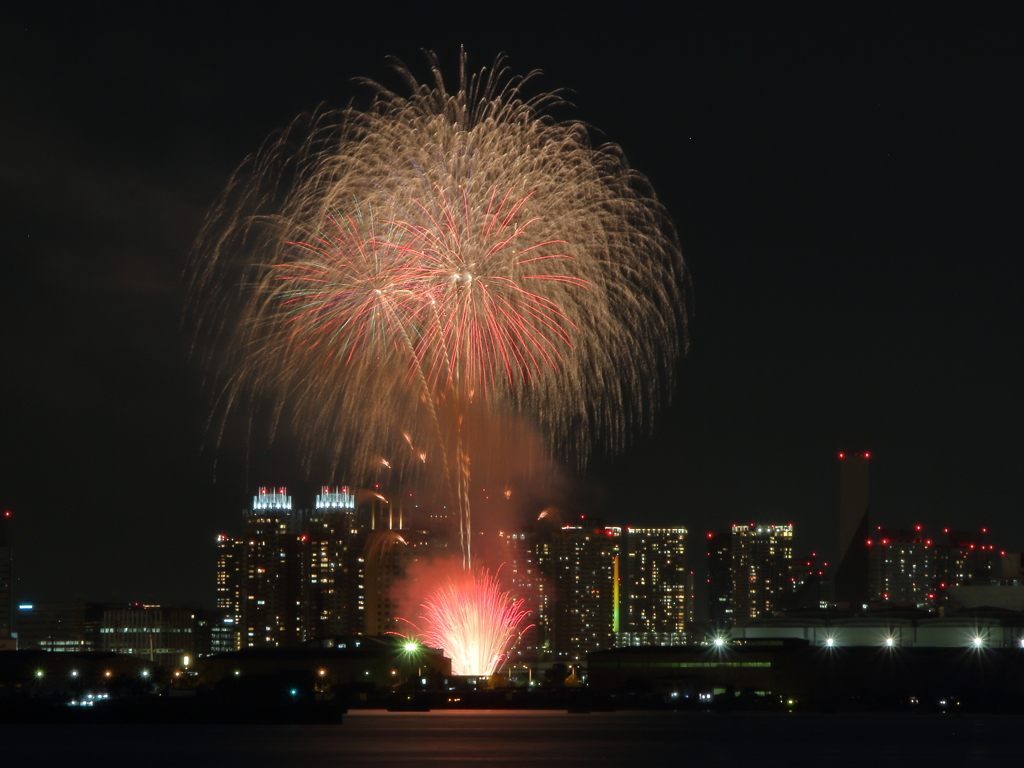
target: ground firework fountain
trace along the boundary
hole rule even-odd
[[[487,570],[482,568],[478,571],[464,570],[456,576],[447,578],[443,584],[429,595],[423,603],[424,641],[431,646],[444,648],[452,660],[452,672],[458,675],[491,675],[497,671],[507,651],[528,627],[524,625],[529,614],[523,607],[523,601],[514,599],[508,592],[502,590],[498,579]]]
[[[432,55],[433,81],[421,84],[399,64],[407,96],[372,83],[372,106],[301,118],[242,166],[215,211],[199,244],[198,294],[229,312],[233,355],[224,398],[232,405],[251,395],[273,398],[279,415],[287,413],[305,425],[311,454],[325,449],[354,473],[377,470],[382,456],[410,457],[406,470],[425,466],[423,455],[436,457],[454,502],[464,574],[424,600],[431,640],[455,654],[460,612],[442,605],[473,593],[488,594],[472,629],[500,645],[514,638],[521,611],[472,560],[469,500],[471,459],[486,450],[501,454],[502,437],[493,430],[486,444],[472,441],[481,424],[498,423],[508,414],[530,418],[555,450],[582,456],[596,439],[619,447],[630,425],[649,417],[679,349],[684,315],[679,290],[683,267],[673,229],[643,178],[629,169],[618,146],[593,147],[582,123],[556,121],[548,112],[560,103],[555,93],[524,97],[525,78],[511,77],[499,59],[493,69],[470,75],[463,55],[456,91],[448,92]],[[480,650],[464,668],[486,669],[494,653]],[[411,453],[403,443],[426,447],[425,454]]]

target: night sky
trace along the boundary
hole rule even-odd
[[[287,441],[271,446],[233,429],[217,447],[208,434],[212,395],[183,323],[189,252],[208,209],[235,167],[271,133],[322,102],[339,107],[368,95],[352,78],[369,77],[394,85],[385,58],[394,54],[425,76],[423,48],[434,49],[452,74],[462,44],[476,70],[504,50],[514,71],[544,70],[537,89],[568,88],[572,116],[593,125],[595,140],[621,144],[632,166],[647,175],[676,223],[692,282],[689,355],[679,364],[675,399],[625,455],[594,459],[585,478],[566,480],[576,505],[590,506],[615,525],[686,525],[695,539],[734,522],[794,522],[797,553],[838,549],[838,451],[870,450],[873,523],[990,529],[1001,549],[1024,551],[1022,414],[1021,103],[1021,10],[1012,4],[736,5],[707,4],[662,17],[634,5],[474,5],[461,11],[423,2],[421,11],[372,3],[326,11],[212,3],[195,12],[168,6],[90,4],[72,12],[53,6],[0,18],[0,202],[3,263],[0,506],[13,511],[17,597],[30,601],[63,598],[213,603],[214,534],[240,532],[241,512],[258,484],[287,484],[306,500],[328,477],[306,474]]]

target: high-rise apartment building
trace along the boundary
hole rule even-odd
[[[413,562],[429,553],[432,543],[429,534],[421,531],[378,530],[366,533],[362,558],[364,562],[365,606],[362,632],[369,635],[379,636],[391,633],[405,634],[409,632],[409,625],[399,617],[403,597],[400,586]]]
[[[0,642],[9,640],[13,629],[13,562],[10,535],[10,525],[12,514],[8,509],[0,517]]]
[[[424,532],[391,530],[391,525],[402,520],[402,510],[393,510],[386,499],[377,492],[323,486],[311,509],[296,509],[286,488],[260,488],[250,510],[245,511],[243,536],[235,540],[225,534],[217,537],[217,609],[222,613],[211,628],[211,644],[218,648],[285,647],[311,640],[363,633],[378,635],[403,629],[396,622],[397,609],[392,589],[404,575],[409,563],[424,552],[431,542]]]
[[[1002,583],[1002,555],[988,539],[986,528],[978,532],[944,529],[945,541],[933,539],[918,525],[911,529],[888,529],[878,526],[867,540],[869,560],[870,599],[875,602],[931,608],[948,602],[947,588],[960,586],[990,586]]]
[[[925,607],[932,605],[936,597],[936,548],[934,542],[923,534],[921,526],[909,529],[885,529],[878,527],[866,541],[869,557],[869,597],[871,601],[899,605]]]
[[[358,581],[359,558],[354,556],[354,545],[358,531],[356,527],[356,496],[348,487],[325,487],[317,495],[313,509],[302,514],[300,542],[303,562],[301,596],[304,611],[303,623],[305,639],[333,637],[353,632],[357,621],[361,631],[360,611],[362,596],[352,585]]]
[[[708,533],[707,535],[708,603],[708,611],[709,623],[714,630],[720,632],[733,627],[735,623],[733,595],[732,560],[732,532]]]
[[[614,647],[616,632],[620,631],[619,618],[620,559],[622,533],[620,528],[603,526],[598,520],[581,518],[578,524],[567,525],[552,532],[550,548],[552,573],[555,590],[555,603],[552,647],[557,656],[572,660],[583,659],[588,652]]]
[[[937,547],[936,576],[942,590],[949,586],[984,586],[996,584],[1003,577],[1002,558],[1003,552],[997,550],[994,544],[989,541],[988,528],[983,528],[979,531],[958,531],[945,528],[944,533],[947,542]]]
[[[301,568],[299,537],[296,532],[291,498],[286,489],[261,487],[245,517],[242,542],[245,548],[244,567],[242,577],[241,630],[243,647],[285,647],[297,644],[302,638],[303,609],[300,590]]]
[[[525,532],[501,532],[503,566],[500,575],[515,600],[524,600],[524,608],[530,612],[530,623],[534,625],[525,632],[511,652],[514,660],[534,660],[551,649],[551,641],[553,636],[554,582],[551,567],[551,547],[550,536],[536,530]]]
[[[748,620],[771,615],[788,591],[790,584],[790,566],[793,556],[792,542],[793,534],[793,524],[752,524],[731,526],[733,597],[736,623],[741,626]]]
[[[688,573],[686,569],[686,540],[687,532],[685,528],[627,528],[625,532],[625,547],[627,554],[626,624],[628,632],[650,634],[654,637],[674,636],[680,640],[685,636],[688,611]]]
[[[214,644],[219,651],[233,651],[243,648],[242,623],[242,611],[245,565],[245,542],[221,534],[217,536],[216,585],[216,608],[221,615],[220,622],[214,631]]]

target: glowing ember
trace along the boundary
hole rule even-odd
[[[425,645],[442,649],[452,660],[452,673],[459,675],[491,675],[497,671],[508,651],[521,634],[533,625],[523,626],[529,612],[522,608],[524,600],[514,600],[507,591],[503,591],[495,577],[483,567],[478,573],[466,571],[455,577],[450,577],[423,602],[425,630],[422,635]]]

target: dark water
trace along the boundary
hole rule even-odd
[[[418,764],[472,766],[525,764],[547,766],[727,764],[762,765],[852,766],[1018,762],[1021,754],[1024,720],[1021,716],[869,715],[655,713],[475,712],[391,713],[366,711],[347,714],[342,725],[255,726],[151,725],[0,725],[0,766],[180,766],[184,768],[239,766],[400,766]]]

